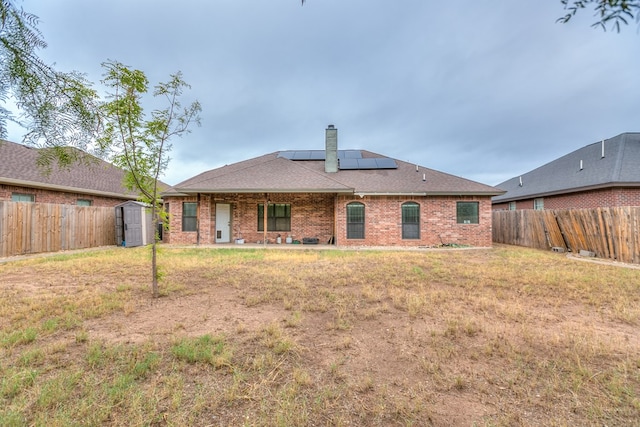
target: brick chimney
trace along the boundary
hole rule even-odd
[[[331,124],[326,128],[325,145],[325,172],[330,173],[334,173],[338,171],[337,140],[337,129]]]

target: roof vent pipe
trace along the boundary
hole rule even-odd
[[[601,143],[601,158],[604,158],[605,156],[605,140],[603,139]]]
[[[519,179],[519,186],[522,187],[523,185],[522,176],[520,176]]]
[[[426,173],[424,173],[423,176],[422,180],[425,181],[426,181]]]
[[[583,160],[580,160],[580,170],[583,170]]]
[[[337,141],[337,129],[331,124],[326,128],[325,139],[325,172],[330,173],[334,173],[338,171]]]

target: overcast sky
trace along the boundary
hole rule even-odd
[[[16,0],[25,10],[40,17],[39,27],[49,46],[41,56],[62,71],[79,70],[98,85],[102,75],[101,63],[112,58],[145,72],[154,85],[179,70],[192,88],[182,101],[200,100],[202,124],[185,137],[173,140],[172,158],[163,180],[173,185],[203,171],[283,149],[324,149],[324,130],[329,123],[337,126],[339,149],[364,149],[494,186],[583,146],[629,131],[640,131],[640,36],[636,22],[618,32],[591,28],[594,13],[588,9],[569,24],[555,23],[564,12],[560,0],[484,0],[480,1],[378,0],[307,0],[302,7],[299,0],[55,0]],[[9,138],[19,142],[23,136],[14,131]]]

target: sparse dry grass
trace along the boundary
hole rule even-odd
[[[492,250],[440,251],[344,251],[163,248],[160,259],[165,274],[159,300],[151,300],[147,249],[118,249],[0,264],[0,425],[245,425],[249,426],[358,425],[468,425],[486,426],[589,425],[623,426],[640,424],[640,270],[578,262],[556,254],[500,245]]]

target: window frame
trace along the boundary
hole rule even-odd
[[[533,209],[536,210],[544,210],[544,198],[534,198],[533,203]]]
[[[470,225],[475,224],[479,224],[479,202],[475,201],[457,201],[456,204],[456,220],[457,224]],[[474,204],[475,206],[475,214],[464,211]]]
[[[290,203],[267,203],[267,232],[291,232],[291,217],[292,215]],[[257,206],[257,232],[264,232],[264,203],[259,203]]]
[[[510,203],[509,201],[508,209],[509,211],[513,211],[517,210],[517,203],[515,201],[511,201]]]
[[[197,202],[182,202],[182,232],[197,232],[198,222],[197,220],[198,204]],[[186,207],[189,206],[190,208],[188,214],[192,209],[192,204],[195,210],[193,215],[184,215],[187,211]]]
[[[351,202],[346,205],[346,239],[365,239],[366,206],[363,203],[359,202]],[[353,207],[353,209],[357,208],[361,209],[361,213],[357,216],[354,216],[355,212],[349,212]]]
[[[420,207],[421,207],[419,203],[410,201],[411,202],[406,202],[401,205],[402,234],[402,240],[419,240],[421,232],[420,227]],[[417,209],[417,216],[415,215],[415,220],[410,222],[409,223],[408,219],[414,219],[414,218],[409,218],[408,208],[413,208]],[[407,209],[405,212],[405,207]]]
[[[24,193],[14,192],[11,195],[11,201],[14,202],[21,202],[34,203],[35,201],[35,194],[28,193]],[[27,199],[28,200],[23,200],[23,199]]]
[[[93,206],[93,200],[91,199],[77,199],[76,204],[77,206],[81,206],[88,207]]]
[[[169,222],[170,214],[170,202],[166,202],[166,200],[163,204],[164,217],[166,225],[168,226]]]

